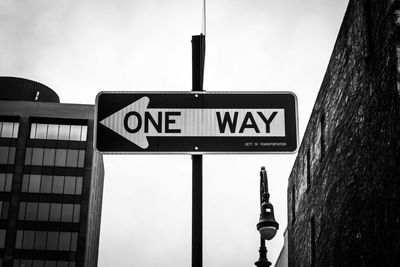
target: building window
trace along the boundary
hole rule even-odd
[[[5,246],[6,233],[6,229],[0,229],[0,247],[2,250]]]
[[[19,215],[19,220],[32,221],[39,221],[62,222],[72,222],[77,223],[79,222],[80,208],[80,204],[56,203],[30,202],[20,202]]]
[[[34,249],[39,250],[45,250],[46,248],[47,232],[45,231],[36,231],[35,241],[35,245]]]
[[[41,148],[37,148],[27,147],[26,150],[25,161],[25,165],[44,166],[74,167],[80,167],[80,168],[84,167],[84,163],[85,151],[83,150],[69,149]]]
[[[320,146],[321,154],[320,161],[322,161],[325,155],[325,116],[322,112],[322,114],[320,118],[320,129],[321,133],[320,138]]]
[[[64,251],[76,251],[78,237],[78,233],[72,232],[57,232],[53,231],[49,232],[44,231],[18,230],[17,232],[15,249],[20,249],[41,250]]]
[[[296,222],[295,221],[295,203],[296,205],[295,200],[295,188],[294,184],[292,188],[291,201],[291,206],[292,210],[291,208],[292,218],[292,223]]]
[[[76,265],[77,264],[73,261],[54,261],[44,260],[40,260],[34,259],[36,260],[28,259],[14,259],[13,266],[14,267],[75,267]]]
[[[311,266],[315,266],[315,221],[314,216],[313,216],[310,221],[310,227],[311,249]]]
[[[24,231],[23,235],[22,244],[22,248],[25,249],[32,249],[34,248],[35,236],[35,231]]]
[[[82,191],[82,182],[83,178],[79,176],[57,176],[45,175],[27,174],[23,174],[22,185],[21,192],[32,193],[62,194],[71,195],[81,195]]]
[[[13,174],[11,173],[0,173],[0,192],[11,192],[12,182],[13,178]]]
[[[1,146],[0,147],[0,164],[14,164],[15,160],[15,153],[16,149],[15,147]]]
[[[56,124],[52,124],[32,123],[31,126],[30,138],[33,139],[61,140],[72,141],[87,141],[87,125],[72,125]]]
[[[18,137],[19,123],[17,122],[1,122],[0,120],[0,137],[3,138],[16,138]]]
[[[0,219],[4,220],[8,219],[9,207],[9,202],[7,201],[0,201]]]
[[[306,175],[307,185],[307,189],[308,191],[311,185],[311,167],[310,163],[311,165],[310,157],[311,159],[310,150],[308,150],[306,156]]]
[[[59,239],[60,232],[48,232],[47,235],[47,242],[46,249],[49,250],[56,250],[58,249]]]

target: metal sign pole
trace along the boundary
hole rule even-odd
[[[192,155],[192,267],[202,267],[203,236],[202,235],[203,231],[202,227],[203,221],[203,204],[202,202],[203,190],[202,179],[203,181],[202,169],[203,155]],[[196,36],[192,36],[192,91],[203,91],[204,64],[205,54],[205,36],[202,34]]]
[[[202,165],[203,155],[193,155],[192,158],[192,267],[202,267],[202,229],[202,223],[203,219],[202,208]]]

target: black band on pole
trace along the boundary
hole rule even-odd
[[[203,198],[202,200],[203,192],[202,158],[202,155],[193,155],[192,158],[192,267],[202,267],[203,235]],[[201,34],[202,35],[192,36],[192,91],[203,91],[204,64],[205,56],[205,36]]]
[[[205,60],[205,35],[201,34],[201,35],[192,36],[192,91],[203,91],[204,66]]]

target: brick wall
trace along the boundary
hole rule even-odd
[[[400,92],[399,79],[400,45],[396,25],[400,23],[400,4],[395,0],[350,0],[336,43],[296,160],[288,183],[288,218],[289,266],[397,266],[400,261],[400,129],[399,102]]]

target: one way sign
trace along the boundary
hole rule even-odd
[[[291,93],[229,92],[100,92],[96,99],[95,141],[97,150],[104,153],[184,153],[193,154],[216,153],[269,153],[296,152],[298,144],[297,108],[297,100],[295,95]]]

